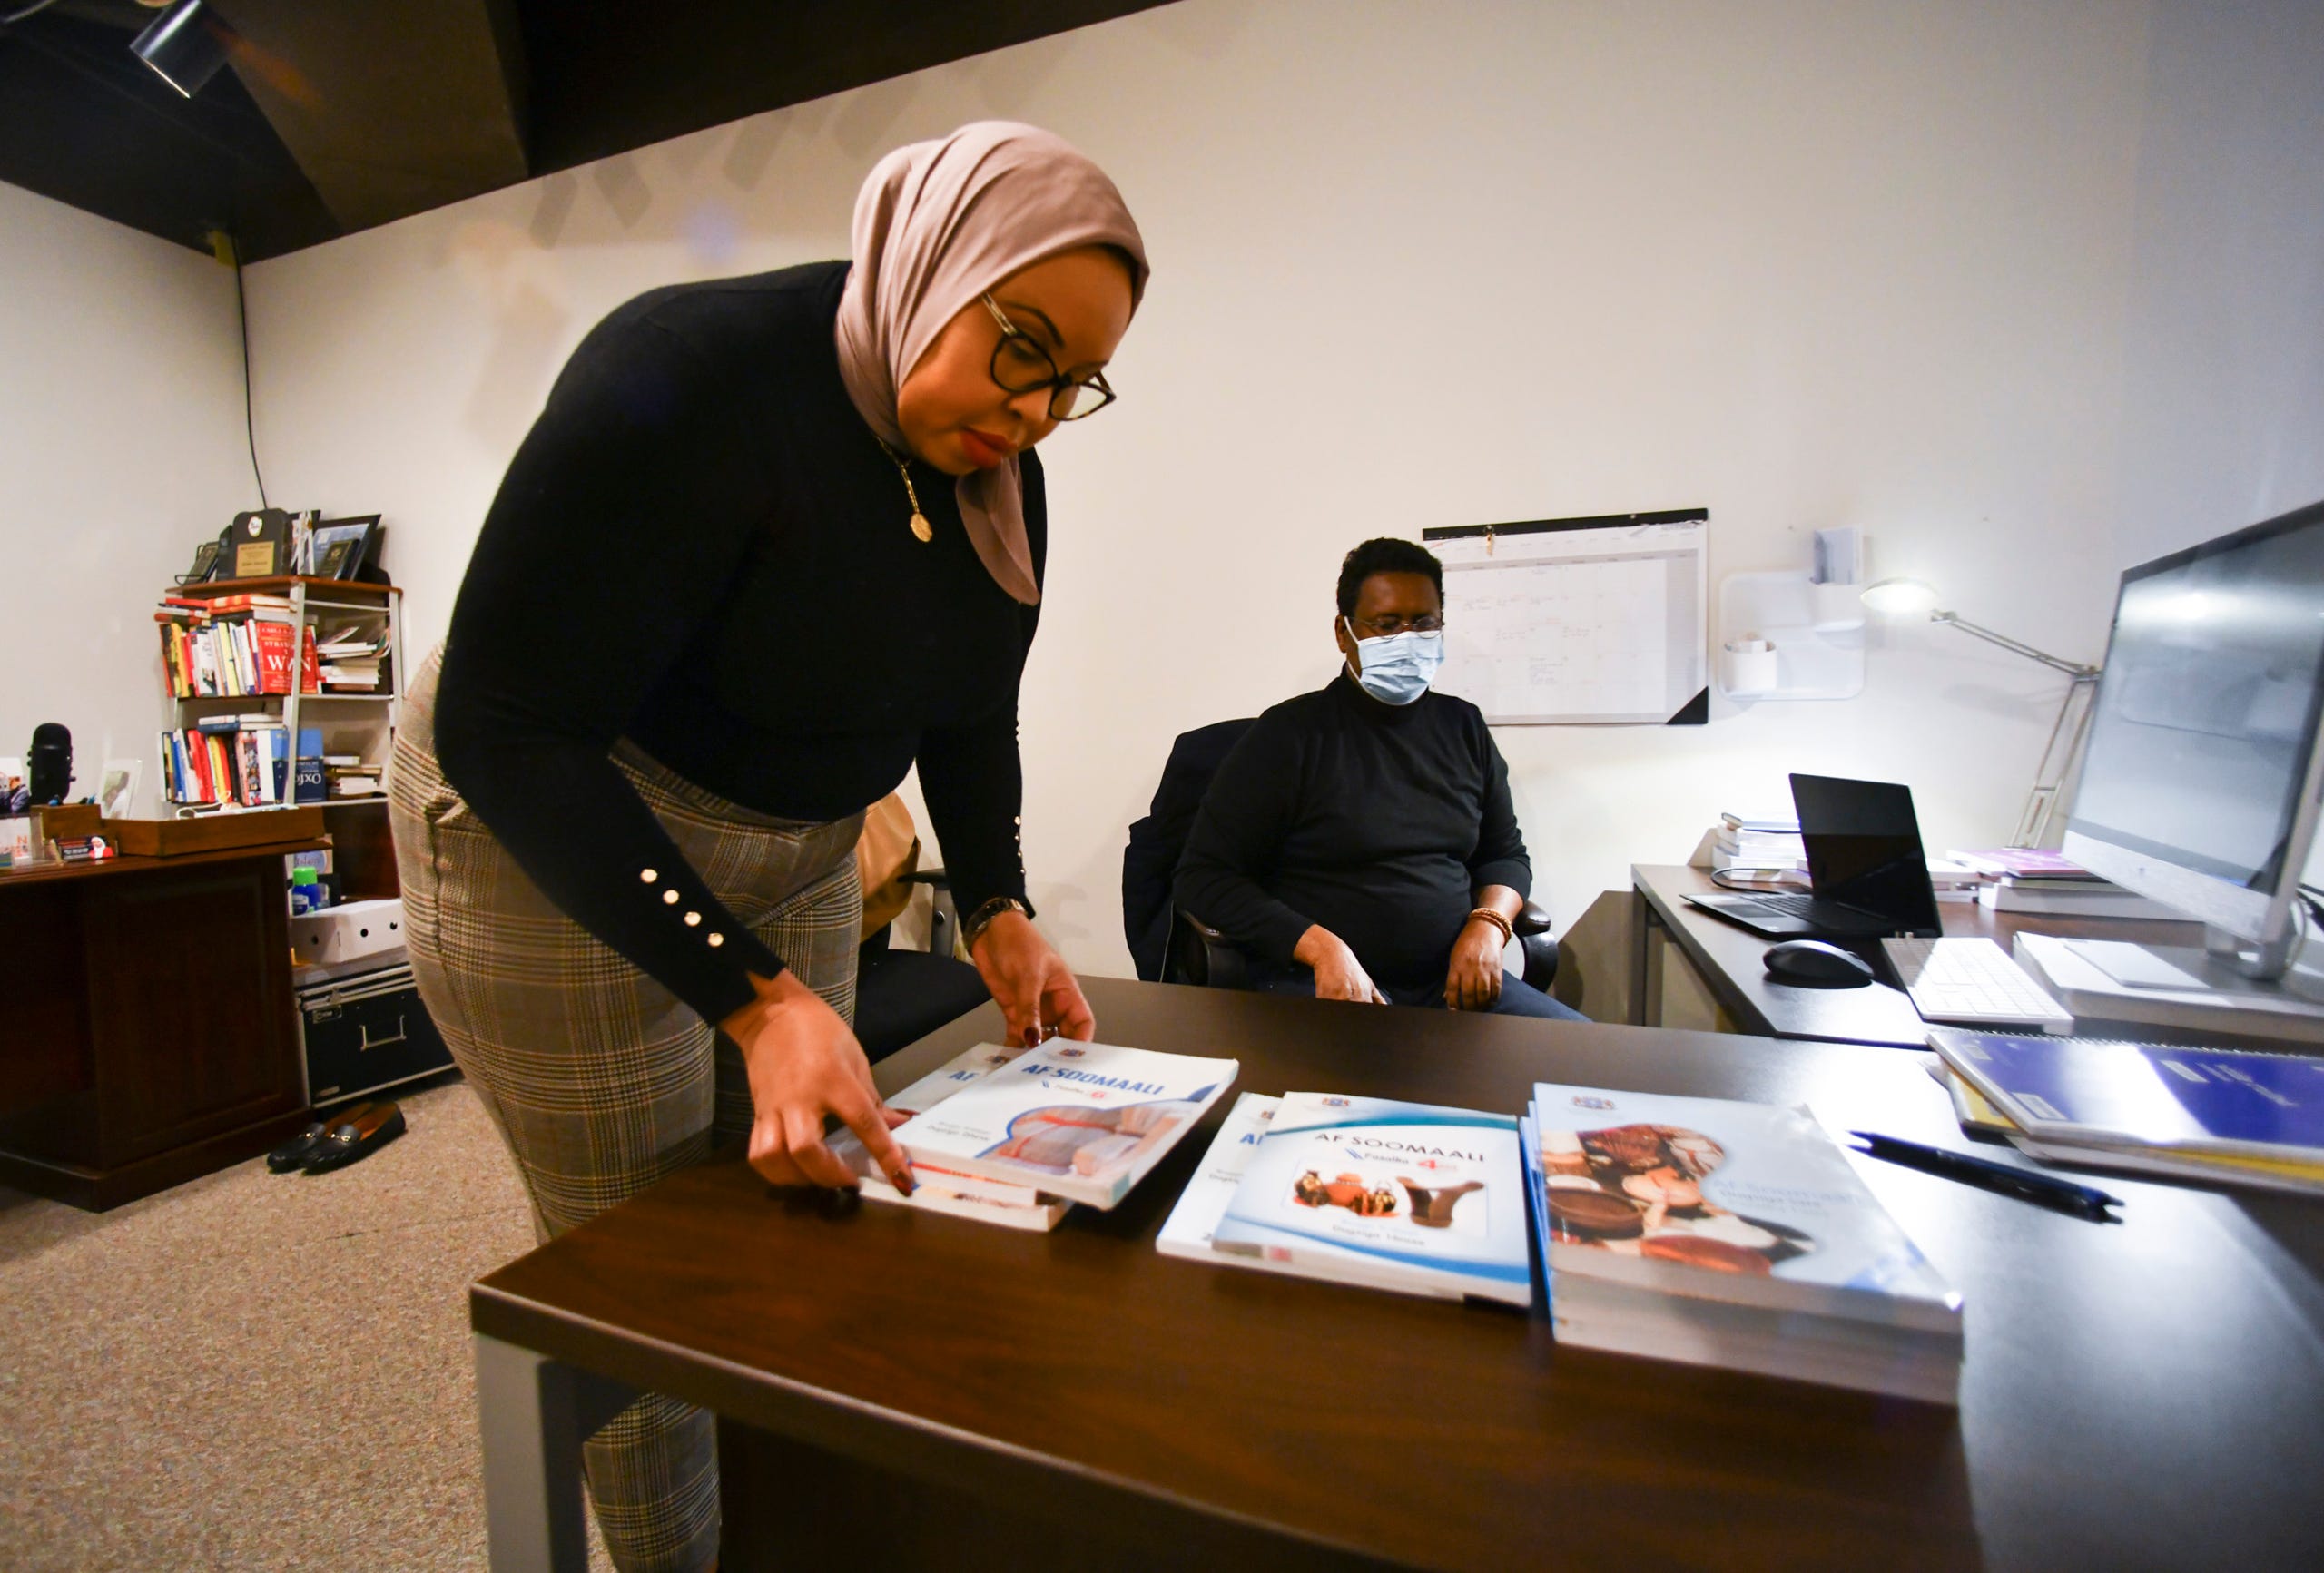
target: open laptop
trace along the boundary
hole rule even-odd
[[[1689,895],[1683,899],[1699,908],[1768,937],[1882,938],[1901,935],[1935,938],[1943,932],[1909,790],[1904,785],[1796,774],[1789,777],[1814,893]]]

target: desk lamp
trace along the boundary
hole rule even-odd
[[[2101,667],[2066,660],[1938,608],[1936,592],[1926,583],[1907,577],[1889,577],[1866,585],[1860,595],[1866,608],[1879,614],[1899,616],[1924,616],[2063,673],[2072,680],[2045,748],[2011,846],[2024,848],[2040,847],[2048,840],[2063,788],[2086,736]]]

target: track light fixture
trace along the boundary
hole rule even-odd
[[[131,46],[132,52],[181,94],[190,98],[213,77],[226,60],[229,43],[234,35],[222,20],[204,13],[202,0],[179,0],[138,34]]]

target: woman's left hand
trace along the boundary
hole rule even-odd
[[[1472,917],[1463,927],[1453,949],[1443,992],[1444,1002],[1449,1008],[1466,1011],[1489,1011],[1500,998],[1503,969],[1502,958],[1505,938],[1497,926]]]
[[[1022,913],[1007,910],[993,918],[970,946],[972,959],[989,989],[1004,1012],[1009,1043],[1033,1047],[1055,1035],[1088,1042],[1095,1037],[1095,1018],[1069,968]]]

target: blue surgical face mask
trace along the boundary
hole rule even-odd
[[[1409,629],[1396,634],[1368,639],[1355,638],[1360,667],[1355,677],[1365,692],[1384,703],[1399,706],[1413,703],[1427,691],[1443,661],[1443,636],[1441,632],[1423,633]],[[1343,619],[1354,638],[1354,625]]]

